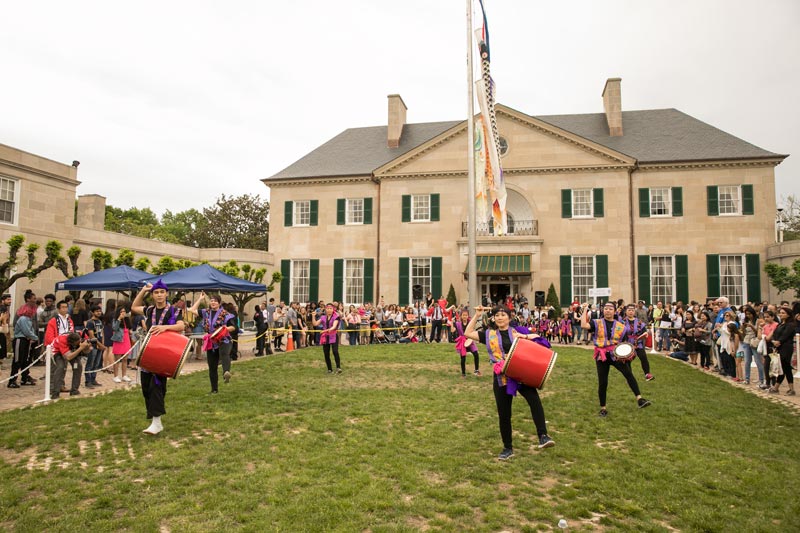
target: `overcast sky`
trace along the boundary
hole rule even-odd
[[[80,161],[78,194],[103,194],[115,207],[148,206],[158,213],[210,206],[220,194],[258,193],[267,198],[268,190],[259,180],[276,173],[346,128],[386,124],[388,94],[400,93],[408,107],[408,123],[466,118],[466,49],[465,0],[387,2],[371,0],[269,2],[141,1],[133,3],[73,1],[2,2],[0,110],[0,143],[63,162]],[[777,195],[800,194],[800,1],[792,0],[739,1],[735,0],[602,1],[486,0],[492,47],[492,73],[498,85],[498,102],[532,115],[602,112],[601,92],[607,77],[621,77],[623,110],[676,108],[769,151],[793,155],[776,168]]]

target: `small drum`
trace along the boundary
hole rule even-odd
[[[505,375],[519,382],[542,390],[550,375],[557,359],[557,353],[531,340],[520,338],[516,338],[513,343],[505,362],[503,369]]]
[[[214,343],[219,343],[226,337],[230,335],[230,333],[226,326],[221,326],[214,331],[210,334],[210,338]]]
[[[177,378],[191,350],[191,340],[178,332],[166,331],[156,335],[148,333],[142,341],[136,361],[137,366],[151,373],[172,378]]]
[[[625,342],[626,343],[621,343],[616,346],[613,351],[614,355],[614,359],[621,362],[628,362],[634,359],[636,355],[636,351],[634,346],[632,344]]]

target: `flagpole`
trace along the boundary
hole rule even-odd
[[[474,148],[474,137],[473,52],[472,0],[466,0],[467,18],[467,71],[468,99],[467,114],[468,170],[467,174],[468,184],[468,220],[467,224],[468,242],[468,301],[471,306],[481,305],[481,295],[478,294],[477,283],[476,232],[476,204]]]

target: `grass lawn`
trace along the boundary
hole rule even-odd
[[[529,531],[557,529],[558,519],[566,519],[570,530],[685,531],[800,531],[800,417],[783,406],[775,405],[684,365],[651,356],[655,381],[645,384],[638,361],[633,362],[644,396],[653,401],[653,407],[638,410],[621,374],[611,370],[607,420],[597,417],[596,377],[590,351],[563,348],[548,386],[542,394],[554,448],[537,452],[535,430],[523,398],[516,398],[513,423],[516,457],[502,464],[495,458],[502,449],[485,353],[481,355],[485,375],[462,380],[452,345],[341,347],[344,374],[326,375],[321,349],[312,348],[235,365],[233,381],[211,397],[206,372],[170,380],[163,434],[146,437],[143,401],[139,389],[0,414],[0,530],[7,531],[317,531]]]

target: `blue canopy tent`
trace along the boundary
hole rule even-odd
[[[207,264],[197,266],[171,272],[163,275],[149,276],[144,282],[154,282],[160,278],[172,290],[217,290],[223,292],[266,292],[266,285],[248,281],[226,274]]]
[[[99,291],[103,290],[114,291],[122,291],[136,289],[143,285],[144,280],[153,275],[124,265],[94,272],[56,283],[55,287],[56,291],[62,290],[73,291]]]

